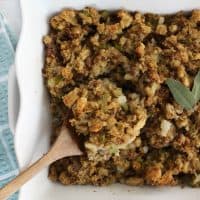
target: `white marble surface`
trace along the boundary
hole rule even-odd
[[[0,0],[0,11],[6,18],[8,22],[8,23],[13,31],[14,31],[17,36],[19,36],[20,32],[21,24],[20,5],[19,0]]]

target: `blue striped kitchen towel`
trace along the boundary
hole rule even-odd
[[[1,187],[13,178],[18,174],[18,167],[15,155],[13,141],[13,136],[9,128],[8,123],[8,72],[10,67],[14,60],[14,56],[16,44],[16,39],[10,30],[6,23],[6,21],[4,17],[0,13],[0,187]],[[18,195],[17,193],[8,199],[10,200],[14,200],[18,199]]]

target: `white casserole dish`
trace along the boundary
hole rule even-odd
[[[20,168],[22,168],[46,152],[48,148],[50,133],[50,116],[48,110],[48,101],[46,96],[42,78],[41,70],[43,66],[43,49],[42,38],[48,31],[48,20],[50,16],[64,8],[75,8],[80,9],[86,6],[93,6],[99,9],[116,9],[123,8],[133,11],[138,10],[143,12],[166,13],[173,13],[181,10],[185,11],[200,8],[200,0],[140,0],[136,1],[128,0],[108,0],[104,1],[98,0],[59,0],[55,1],[43,0],[21,0],[22,16],[23,21],[22,28],[21,37],[18,45],[16,57],[16,70],[20,93],[20,108],[16,127],[15,148]],[[98,200],[102,199],[106,200],[117,199],[132,200],[130,199],[145,200],[153,200],[162,198],[164,200],[170,199],[183,200],[195,200],[199,199],[200,193],[199,189],[172,187],[153,188],[149,187],[131,187],[118,184],[106,187],[80,186],[64,186],[53,183],[47,179],[47,169],[45,169],[22,188],[20,194],[19,200],[61,200],[73,198],[75,200],[80,200],[84,199],[91,200],[93,199]]]

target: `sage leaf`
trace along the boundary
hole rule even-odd
[[[183,107],[187,109],[191,109],[194,105],[195,103],[195,99],[192,92],[186,87],[178,81],[175,80],[171,78],[170,78],[166,80],[166,84],[167,84],[173,96],[177,103],[181,105]]]
[[[195,77],[192,90],[193,95],[196,102],[197,103],[200,99],[200,70]]]

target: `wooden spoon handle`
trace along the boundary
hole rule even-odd
[[[68,129],[64,126],[63,126],[58,137],[56,141],[52,147],[47,154],[46,154],[32,165],[28,168],[22,172],[13,180],[6,185],[1,189],[0,190],[0,200],[3,200],[7,198],[15,192],[19,190],[19,188],[29,180],[35,175],[42,169],[50,164],[55,161],[64,157],[79,155],[83,154],[76,143],[71,136]]]
[[[36,174],[42,169],[52,163],[53,161],[49,153],[47,153],[41,158],[25,170],[22,172],[14,179],[6,185],[1,189],[0,190],[0,200],[2,200],[6,199],[11,195],[17,191],[18,191],[20,187],[28,181]]]

